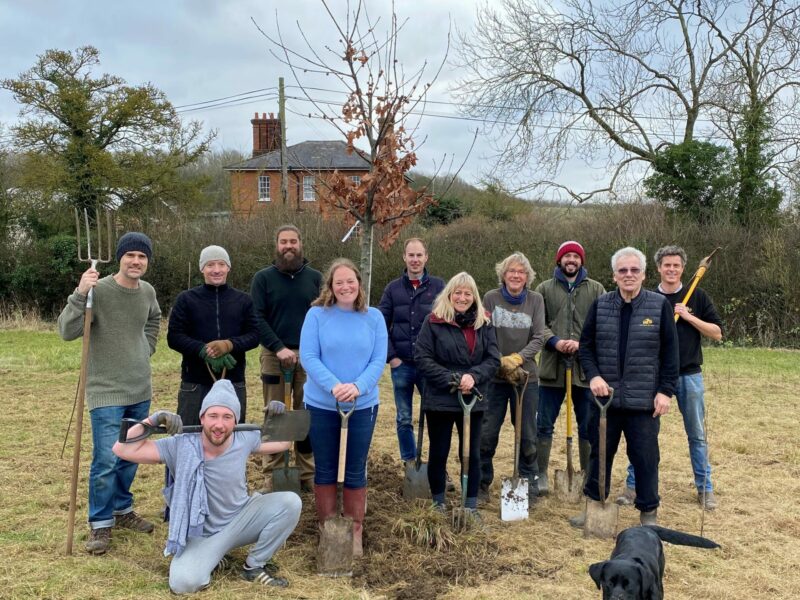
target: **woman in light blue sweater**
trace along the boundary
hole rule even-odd
[[[315,501],[320,524],[336,514],[336,487],[340,432],[340,418],[336,408],[339,403],[346,412],[355,401],[356,407],[349,419],[343,499],[343,513],[353,519],[354,555],[362,555],[362,528],[366,499],[366,460],[377,416],[379,400],[378,384],[385,365],[388,337],[384,319],[377,309],[367,307],[359,270],[348,259],[337,259],[332,263],[325,276],[320,295],[306,315],[300,337],[300,360],[307,374],[307,380],[304,386],[304,401],[311,414],[310,439],[315,459]]]

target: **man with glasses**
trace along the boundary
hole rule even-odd
[[[598,483],[600,467],[606,469],[604,497],[608,497],[613,461],[621,436],[625,435],[628,457],[637,474],[635,506],[640,512],[641,525],[656,525],[659,501],[658,482],[660,416],[668,413],[678,380],[678,338],[671,305],[663,295],[643,289],[646,261],[644,254],[635,248],[627,247],[619,250],[612,256],[611,263],[617,290],[604,294],[594,302],[586,317],[580,340],[578,355],[593,396],[606,401],[613,387],[613,398],[607,414],[606,465],[599,465],[599,409],[593,402],[590,412],[589,431],[591,446],[588,477],[584,487],[587,503],[600,502]],[[573,526],[582,527],[585,522],[585,512],[569,520]]]
[[[722,340],[721,320],[711,300],[702,288],[696,288],[688,302],[684,304],[685,290],[681,280],[687,260],[686,252],[679,246],[672,245],[659,248],[654,257],[660,277],[660,283],[655,291],[665,296],[679,318],[676,324],[678,333],[680,362],[678,386],[675,392],[688,440],[690,456],[699,503],[706,510],[714,510],[718,505],[714,494],[704,428],[705,405],[704,400],[704,383],[701,368],[703,361],[701,342],[703,336],[718,341]],[[616,501],[620,505],[630,505],[635,497],[635,476],[633,466],[629,464],[625,490]]]

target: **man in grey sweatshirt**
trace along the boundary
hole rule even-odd
[[[104,554],[110,545],[111,528],[115,526],[148,533],[153,531],[153,524],[141,518],[133,509],[133,497],[130,490],[138,465],[117,458],[112,451],[122,417],[142,420],[148,416],[152,394],[151,383],[150,357],[155,351],[160,324],[161,313],[154,288],[140,278],[145,274],[152,255],[152,242],[145,234],[130,231],[119,239],[116,250],[119,268],[116,274],[100,278],[98,271],[91,267],[83,273],[76,289],[70,296],[58,319],[59,334],[67,342],[82,336],[88,295],[93,294],[91,333],[88,356],[86,396],[91,422],[93,451],[89,480],[89,520],[90,532],[85,549],[91,554]]]

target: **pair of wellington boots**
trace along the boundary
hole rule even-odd
[[[367,488],[350,489],[345,487],[343,491],[343,516],[353,519],[353,557],[363,556],[362,536],[363,532],[363,522],[365,513]],[[337,500],[337,484],[329,485],[315,485],[314,489],[316,509],[320,526],[328,519],[336,516]]]
[[[550,490],[548,474],[549,464],[552,442],[552,438],[539,438],[537,441],[537,458],[539,478],[538,479],[538,496],[545,496],[549,494]],[[584,478],[588,473],[588,466],[591,446],[588,440],[579,439],[579,457],[580,469],[584,474]]]

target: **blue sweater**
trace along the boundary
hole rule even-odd
[[[309,309],[302,327],[300,339],[300,361],[308,376],[304,388],[304,400],[306,404],[323,409],[336,410],[336,402],[330,390],[338,383],[355,383],[360,392],[356,406],[358,410],[374,406],[379,403],[378,383],[383,372],[386,360],[388,336],[383,316],[376,308],[369,308],[367,312],[346,311],[334,306],[324,308],[316,306]]]

